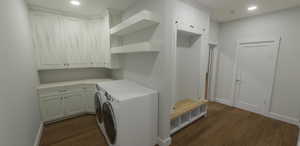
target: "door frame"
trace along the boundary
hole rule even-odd
[[[257,38],[253,38],[238,40],[236,46],[234,65],[233,75],[232,86],[232,98],[231,102],[232,106],[237,107],[237,88],[236,84],[238,67],[239,58],[241,46],[249,45],[248,46],[260,44],[266,44],[266,43],[274,45],[275,50],[275,56],[273,61],[274,65],[273,71],[271,75],[272,76],[273,76],[271,89],[270,87],[269,92],[269,93],[266,100],[265,107],[263,107],[263,111],[261,112],[257,112],[255,113],[261,114],[267,116],[269,115],[270,111],[271,104],[273,95],[274,86],[275,82],[276,72],[278,66],[279,48],[280,50],[281,37],[255,37]],[[254,112],[256,111],[251,111]]]
[[[211,66],[209,67],[213,67],[211,69],[212,72],[210,72],[211,74],[208,75],[210,76],[209,80],[210,79],[208,86],[208,95],[207,99],[210,101],[215,101],[216,97],[215,96],[216,84],[218,68],[219,51],[218,46],[219,48],[218,42],[209,42],[208,46],[209,50],[212,50],[212,55],[213,55],[211,59]],[[208,61],[208,66],[210,65]],[[209,69],[207,72],[208,72],[209,74]]]

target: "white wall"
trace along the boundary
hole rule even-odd
[[[0,3],[0,19],[1,17],[0,26],[0,68],[1,66],[0,76],[0,146],[33,146],[34,142],[40,123],[40,118],[37,100],[37,96],[35,88],[38,82],[37,79],[37,74],[34,67],[34,62],[32,42],[29,30],[29,27],[27,15],[27,10],[23,0],[2,0]]]
[[[210,89],[208,95],[210,100],[215,101],[216,89],[215,91],[216,87],[217,76],[218,68],[218,60],[219,48],[219,44],[217,44],[213,50],[213,55],[212,66],[211,70],[212,74],[210,82]],[[214,21],[211,20],[210,23],[209,38],[209,42],[216,43],[220,42],[219,41],[220,31],[220,24],[218,22]]]
[[[160,24],[156,27],[150,28],[142,32],[139,32],[134,35],[125,36],[124,43],[131,43],[135,41],[142,41],[147,39],[149,41],[161,52],[157,53],[142,53],[127,55],[121,55],[120,59],[121,65],[122,70],[114,72],[115,77],[120,78],[124,78],[132,80],[149,87],[158,90],[159,94],[159,130],[158,130],[160,139],[164,140],[169,138],[169,132],[170,128],[169,119],[169,113],[171,101],[171,78],[169,75],[170,62],[169,57],[170,59],[171,39],[171,27],[167,27],[171,25],[171,17],[166,17],[173,11],[168,12],[172,7],[168,4],[170,0],[140,0],[126,10],[123,16],[123,20],[124,19],[140,11],[145,9],[153,12],[160,19]]]
[[[140,0],[126,10],[122,18],[125,19],[140,11],[145,9],[154,12],[155,15],[159,17],[160,23],[157,27],[150,28],[132,35],[126,36],[123,43],[132,43],[138,41],[148,40],[161,52],[157,53],[142,53],[126,55],[120,55],[121,70],[115,71],[113,73],[114,78],[124,78],[132,80],[149,87],[158,90],[159,94],[159,139],[165,140],[169,137],[170,127],[170,121],[169,117],[173,95],[173,87],[174,83],[173,81],[174,53],[175,52],[173,38],[174,40],[173,31],[173,27],[176,18],[186,19],[186,16],[191,14],[196,17],[190,17],[189,21],[200,25],[208,30],[209,24],[209,18],[208,13],[202,11],[198,11],[198,7],[180,1],[168,0]],[[184,12],[184,15],[176,15],[176,10],[180,10]],[[192,14],[196,11],[196,16]]]
[[[176,69],[172,73],[176,74],[173,79],[176,83],[174,98],[173,103],[174,104],[179,100],[186,98],[196,98],[194,99],[204,98],[205,86],[205,81],[207,68],[207,64],[208,58],[207,59],[208,51],[208,38],[210,22],[209,13],[206,9],[200,6],[197,2],[190,0],[175,0],[174,18],[176,22],[177,20],[179,24],[192,25],[196,27],[201,28],[202,35],[190,46],[183,45],[181,44],[191,41],[186,37],[177,37],[177,44],[174,49],[176,58],[173,62]]]
[[[111,71],[108,69],[103,69],[105,68],[98,69],[86,68],[84,69],[71,69],[55,70],[51,70],[39,71],[39,75],[40,83],[46,83],[57,82],[68,81],[81,80],[88,79],[107,78],[111,78]]]
[[[233,65],[235,55],[236,43],[237,40],[246,38],[266,36],[277,37],[282,36],[282,41],[279,53],[278,66],[276,73],[275,84],[271,108],[271,112],[278,114],[289,120],[294,121],[300,117],[300,109],[299,105],[300,101],[299,94],[300,96],[300,80],[299,76],[300,72],[300,68],[299,64],[300,60],[300,51],[299,47],[300,29],[299,30],[300,22],[300,8],[295,8],[270,14],[243,19],[227,23],[221,25],[220,36],[220,43],[221,47],[220,49],[218,78],[217,89],[217,97],[222,97],[226,100],[232,99],[231,94],[232,89],[231,86],[232,83]]]
[[[209,41],[212,42],[217,42],[219,41],[220,29],[219,30],[220,26],[219,23],[214,21],[210,21],[209,37]]]

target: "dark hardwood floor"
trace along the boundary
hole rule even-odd
[[[40,146],[107,146],[104,137],[98,128],[97,125],[94,115],[86,115],[80,117],[67,120],[49,125],[45,126],[41,140]]]
[[[209,103],[208,116],[207,118],[203,118],[195,122],[191,125],[172,136],[173,144],[170,146],[297,146],[298,129],[297,126],[288,124],[252,113],[220,104],[216,103]],[[103,136],[98,129],[94,116],[90,115],[87,115],[45,126],[41,141],[41,146],[107,146],[107,145]]]
[[[208,117],[200,119],[190,126],[177,133],[173,137],[173,142],[172,146],[297,146],[298,131],[298,127],[293,125],[288,124],[252,113],[235,108],[216,103],[210,103],[208,107]]]

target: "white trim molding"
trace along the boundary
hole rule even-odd
[[[281,37],[257,37],[255,38],[251,38],[240,40],[237,41],[235,53],[236,53],[235,57],[233,75],[231,96],[233,97],[232,100],[232,106],[238,107],[239,106],[246,110],[258,113],[267,116],[271,115],[270,114],[270,109],[273,96],[275,78],[276,76],[276,72],[278,64],[278,57],[280,46],[281,41]],[[271,84],[268,90],[268,94],[265,100],[265,103],[262,111],[257,111],[250,108],[245,108],[247,107],[243,104],[239,103],[238,99],[239,95],[239,86],[236,81],[241,80],[238,78],[239,66],[239,60],[240,51],[241,47],[248,47],[259,46],[263,44],[266,45],[274,47],[275,55],[273,59],[272,74],[269,75],[272,76],[272,80],[270,84]]]
[[[299,126],[299,120],[295,118],[290,117],[276,113],[272,112],[269,112],[269,114],[267,116],[274,119],[285,122],[291,124],[298,126]]]
[[[171,137],[169,137],[165,139],[158,138],[158,142],[159,146],[170,146],[172,141]]]
[[[298,126],[300,129],[300,124],[298,119],[276,113],[272,112],[269,112],[265,114],[260,113],[256,113],[261,115],[263,116],[277,120],[288,123],[294,125]],[[219,98],[221,97],[217,98],[216,97],[216,102],[227,105],[228,106],[239,108],[239,107],[233,105],[233,104],[230,99],[222,98],[223,97]],[[299,135],[300,137],[300,134]],[[300,142],[300,139],[299,140]]]
[[[300,132],[299,130],[298,138],[298,142],[297,146],[300,146]]]
[[[230,106],[233,106],[232,102],[231,101],[231,100],[224,98],[217,97],[219,98],[215,98],[215,100],[216,102]]]
[[[39,128],[35,139],[34,146],[39,146],[40,144],[40,142],[42,135],[44,127],[44,123],[42,122],[41,121]]]

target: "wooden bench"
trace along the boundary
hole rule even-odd
[[[180,101],[175,104],[173,111],[172,111],[170,116],[171,120],[171,134],[172,134],[183,128],[203,116],[206,116],[207,114],[207,105],[208,101],[206,100],[190,99],[186,99]]]

